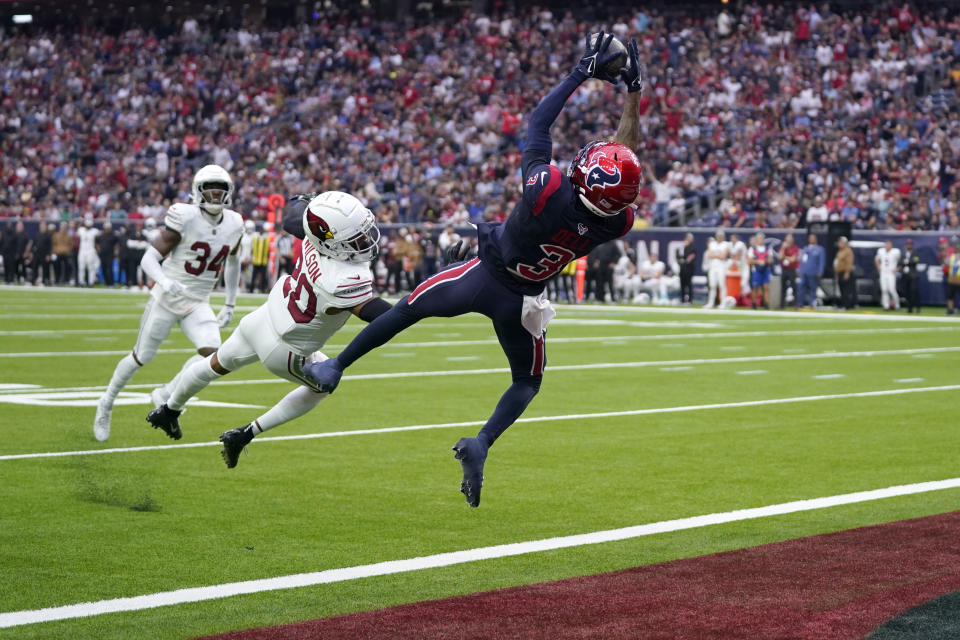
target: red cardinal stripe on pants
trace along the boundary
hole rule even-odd
[[[435,287],[441,284],[459,279],[472,269],[480,264],[480,258],[475,258],[457,267],[445,270],[429,278],[416,287],[407,300],[408,305],[412,304],[423,294]]]

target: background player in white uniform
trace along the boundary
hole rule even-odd
[[[152,360],[175,324],[179,324],[182,331],[197,348],[198,354],[187,360],[180,373],[195,361],[214,352],[221,343],[219,329],[229,323],[233,314],[239,277],[238,246],[243,227],[241,215],[227,208],[231,203],[234,186],[228,172],[215,165],[207,165],[197,172],[192,185],[192,204],[176,203],[170,207],[164,220],[165,227],[140,261],[143,272],[156,282],[141,320],[140,329],[133,351],[119,362],[106,390],[100,399],[94,423],[94,434],[100,442],[109,438],[111,413],[115,399],[139,368]],[[209,304],[209,296],[223,271],[225,276],[226,304],[216,317]],[[162,404],[169,392],[161,388],[152,393],[155,405]]]
[[[183,374],[166,403],[150,413],[146,419],[176,440],[182,435],[178,420],[185,402],[215,379],[258,360],[275,375],[300,385],[264,414],[244,427],[227,431],[219,437],[225,446],[221,452],[229,469],[236,466],[240,452],[259,433],[304,415],[329,394],[318,391],[315,384],[302,373],[304,364],[327,359],[319,350],[333,334],[345,324],[351,313],[369,322],[390,308],[389,304],[374,295],[370,263],[379,250],[379,233],[373,214],[353,195],[331,190],[311,198],[302,195],[288,207],[283,223],[283,228],[296,237],[304,238],[302,253],[292,274],[277,281],[264,304],[242,319],[236,330],[212,356],[196,363]]]
[[[653,299],[655,303],[665,304],[668,300],[667,289],[666,265],[659,258],[657,252],[651,252],[648,259],[642,262],[639,271],[642,282],[641,288],[649,294]]]
[[[726,287],[727,261],[730,251],[730,245],[725,238],[725,234],[722,230],[718,230],[713,238],[709,239],[705,256],[707,263],[708,285],[708,300],[703,308],[713,308],[717,300],[718,292],[721,307],[726,299]]]
[[[732,268],[736,268],[741,281],[741,296],[750,291],[750,268],[748,258],[748,248],[745,243],[741,240],[737,234],[731,234],[730,247],[730,253],[728,271]]]
[[[893,247],[891,240],[887,240],[884,247],[878,249],[875,260],[879,275],[879,280],[881,292],[881,302],[883,310],[892,309],[899,309],[899,296],[896,285],[896,277],[899,270],[900,250]]]
[[[78,271],[77,282],[80,286],[93,286],[97,280],[97,271],[100,265],[100,261],[96,248],[96,238],[100,235],[100,231],[93,226],[93,217],[89,214],[85,217],[83,226],[76,231],[79,241],[77,256]]]
[[[241,287],[248,287],[252,276],[252,244],[256,229],[256,223],[252,220],[246,220],[244,224],[244,232],[240,242],[239,254],[241,267]]]

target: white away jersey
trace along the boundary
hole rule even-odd
[[[715,238],[709,238],[707,248],[707,254],[716,251],[721,255],[725,255],[729,258],[730,248],[730,243],[727,241],[718,242]],[[711,257],[707,255],[707,263],[709,269],[725,269],[727,264],[727,259],[723,258]]]
[[[302,252],[292,275],[279,279],[271,291],[267,303],[270,321],[274,330],[283,342],[300,355],[307,356],[320,349],[332,335],[346,323],[351,314],[345,310],[366,302],[373,297],[373,277],[369,265],[339,261],[319,253],[309,241],[303,241]]]
[[[95,252],[95,240],[100,234],[99,229],[92,227],[88,228],[84,226],[77,229],[76,233],[79,239],[78,249],[78,253],[86,253]]]
[[[879,263],[879,271],[882,273],[894,273],[900,260],[900,251],[896,248],[892,248],[888,251],[884,246],[877,250],[876,259]]]
[[[164,225],[180,234],[181,240],[162,263],[163,272],[165,276],[183,285],[185,291],[183,295],[172,296],[156,286],[152,288],[152,294],[162,304],[175,313],[188,313],[199,303],[207,303],[210,295],[220,276],[229,253],[237,246],[243,231],[243,220],[237,212],[225,208],[219,222],[215,222],[194,204],[176,203],[170,207],[164,220]]]

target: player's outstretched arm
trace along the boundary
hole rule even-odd
[[[639,109],[640,96],[642,95],[643,83],[639,59],[639,53],[637,44],[635,40],[631,40],[627,47],[628,51],[628,65],[620,70],[621,77],[624,81],[628,91],[623,110],[614,141],[623,144],[633,150],[637,150],[640,144]]]
[[[293,236],[302,240],[305,236],[305,232],[303,228],[303,214],[309,203],[317,194],[299,194],[291,197],[288,201],[284,209],[284,213],[281,225],[283,229]]]
[[[239,241],[237,245],[227,258],[224,269],[225,304],[218,314],[217,319],[220,328],[226,327],[232,319],[234,312],[239,284],[241,267],[240,269]]]
[[[168,228],[164,228],[153,243],[146,251],[141,261],[141,267],[144,273],[153,280],[165,291],[175,295],[183,292],[183,285],[165,276],[160,263],[179,243],[181,238],[180,233]]]
[[[591,36],[587,35],[584,53],[574,70],[546,96],[542,99],[531,115],[528,125],[522,163],[525,179],[529,169],[536,165],[549,163],[552,156],[552,141],[550,129],[570,95],[588,78],[595,77],[616,83],[617,78],[603,75],[605,67],[620,54],[607,52],[613,37],[600,32],[595,42],[591,44]]]
[[[375,297],[367,301],[350,309],[353,314],[365,322],[370,323],[378,317],[392,308],[392,305],[379,297]]]

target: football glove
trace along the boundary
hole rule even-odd
[[[182,284],[169,278],[165,278],[157,284],[167,293],[174,296],[183,294],[185,290]]]
[[[234,307],[229,305],[225,305],[220,311],[217,316],[217,320],[218,324],[221,329],[226,327],[231,321],[233,317],[234,313]]]
[[[635,39],[631,39],[627,46],[629,64],[620,70],[620,76],[624,81],[629,93],[640,92],[643,88],[643,81],[640,68],[638,46]]]
[[[470,243],[465,243],[463,239],[461,239],[447,248],[444,253],[444,264],[447,265],[458,262],[464,261],[469,255],[471,251],[471,247]]]
[[[597,78],[615,84],[619,78],[606,72],[605,68],[621,54],[614,52],[607,52],[614,37],[613,33],[607,36],[600,30],[595,42],[591,44],[591,34],[587,33],[584,53],[576,68],[589,77]]]

